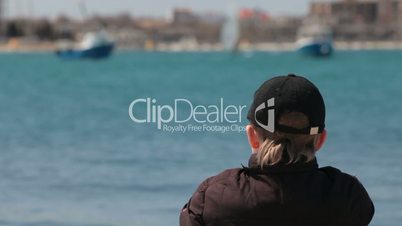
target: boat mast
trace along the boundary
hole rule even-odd
[[[83,19],[84,20],[88,18],[88,12],[85,2],[82,0],[80,0],[77,2],[79,10]]]

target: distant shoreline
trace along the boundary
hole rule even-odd
[[[338,50],[402,50],[402,41],[334,41],[334,48]],[[178,43],[174,43],[170,44],[163,44],[153,49],[145,49],[133,48],[125,46],[119,46],[116,48],[120,51],[141,51],[150,52],[154,51],[171,52],[213,52],[222,51],[222,46],[218,44],[213,44],[193,46],[190,47],[182,46]],[[4,43],[0,44],[0,53],[19,53],[42,52],[54,52],[56,49],[56,44],[53,42],[32,42],[28,43]],[[296,50],[295,42],[266,42],[268,43],[244,44],[240,45],[239,50],[242,51],[265,51],[269,52],[288,51],[292,51]]]

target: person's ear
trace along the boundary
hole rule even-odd
[[[253,152],[257,152],[260,146],[260,139],[258,134],[255,128],[251,125],[247,125],[246,128],[246,132],[248,139],[249,144]]]
[[[317,152],[320,148],[321,149],[325,142],[327,137],[327,131],[324,129],[321,134],[320,133],[315,144],[315,149]]]

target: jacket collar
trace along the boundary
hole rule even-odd
[[[281,162],[275,165],[264,165],[262,170],[260,166],[260,165],[257,164],[256,154],[252,154],[250,157],[249,162],[249,167],[243,167],[246,171],[250,171],[258,173],[273,173],[292,172],[296,172],[309,171],[314,170],[318,168],[318,164],[316,158],[308,162],[300,161],[293,163],[288,164],[283,162]]]

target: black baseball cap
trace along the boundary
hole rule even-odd
[[[265,81],[257,90],[254,95],[254,100],[250,107],[247,117],[252,124],[262,128],[267,131],[272,133],[277,132],[281,132],[293,134],[308,134],[312,135],[320,133],[325,129],[325,105],[321,94],[316,86],[312,82],[301,76],[299,76],[292,74],[285,76],[278,76]],[[296,112],[302,113],[309,119],[309,126],[305,128],[295,128],[281,125],[277,122],[282,114]]]

